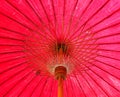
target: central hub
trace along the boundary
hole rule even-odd
[[[58,54],[62,54],[66,55],[68,52],[68,46],[64,43],[57,43],[55,47],[55,52]]]
[[[56,66],[54,73],[55,73],[55,77],[58,81],[59,78],[65,79],[67,74],[67,70],[66,67],[62,66],[58,66],[57,68]]]

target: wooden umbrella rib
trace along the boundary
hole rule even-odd
[[[41,82],[43,79],[43,77],[41,77],[41,78],[34,88],[33,87],[33,91],[30,93],[31,97],[32,97],[33,94],[37,88],[41,83]]]
[[[71,77],[69,77],[70,82],[73,93],[73,97],[77,97],[75,93],[73,83],[71,79]]]
[[[49,28],[47,26],[43,21],[36,11],[35,12],[35,8],[30,4],[28,0],[25,0],[28,5],[32,10],[35,14],[41,23],[43,27],[44,27],[50,32],[51,32]],[[51,39],[55,37],[52,37],[52,33],[51,36],[47,33],[48,34],[50,38],[48,38],[52,41]],[[41,34],[41,33],[40,32],[40,34]],[[53,40],[54,40],[55,39],[53,39]]]
[[[57,24],[56,12],[55,12],[54,1],[53,0],[50,0],[51,3],[52,9],[53,10],[53,14],[54,14],[55,27]],[[56,28],[56,27],[55,28]]]
[[[107,0],[95,13],[84,22],[84,24],[79,27],[75,32],[75,33],[79,31],[81,27],[85,26],[96,14],[104,8],[104,6],[106,6],[108,4],[109,0]]]
[[[40,3],[46,16],[49,23],[50,23],[50,20],[48,15],[43,4],[41,0],[39,0]]]
[[[101,20],[93,25],[86,29],[85,31],[89,30],[94,27],[101,23],[115,14],[120,11],[120,8],[116,10],[112,13]]]
[[[79,22],[84,14],[92,3],[93,1],[94,0],[90,0],[90,1],[87,6],[86,6],[81,14],[77,23],[75,24],[76,26],[77,28],[77,26],[79,23]],[[73,38],[72,37],[72,35],[71,35],[69,39]]]
[[[85,71],[86,73],[96,84],[106,95],[108,97],[110,96],[108,94],[105,90],[107,89],[104,90],[102,86],[93,78],[90,74]]]
[[[120,68],[118,68],[109,64],[102,61],[101,60],[93,59],[94,60],[98,62],[111,67],[115,69],[120,70]]]
[[[27,36],[27,35],[20,32],[9,29],[5,27],[0,27],[0,29],[14,33],[19,34],[17,35],[21,35],[25,37]]]
[[[120,61],[120,59],[115,58],[108,56],[103,55],[99,54],[96,54],[100,57],[103,57],[115,60]]]
[[[6,55],[4,54],[8,55],[7,54],[20,53],[25,51],[23,50],[16,50],[14,51],[6,51],[0,52],[0,55],[4,55],[2,54]]]
[[[11,79],[16,76],[23,71],[25,71],[28,67],[27,65],[26,67],[19,71],[13,75],[11,76],[3,82],[1,84],[0,82],[0,86],[4,84]]]
[[[52,88],[54,87],[52,87],[54,83],[54,80],[52,80],[51,85],[49,88],[50,88],[50,91],[49,95],[50,93],[49,97],[52,97]]]
[[[97,73],[93,70],[91,69],[87,66],[85,67],[89,68],[90,72],[91,71],[100,78],[110,86],[116,90],[116,91],[120,92],[120,90],[119,90],[112,85],[102,77]]]
[[[26,76],[21,77],[21,79],[10,89],[2,96],[4,97],[16,86],[20,83],[18,82],[20,82],[26,78],[27,76],[28,78],[28,74],[29,76],[32,72],[33,71],[29,72],[25,75]]]
[[[68,30],[65,36],[64,42],[65,40],[66,42],[66,40],[70,33],[70,30],[73,18],[74,14],[75,11],[78,3],[78,0],[76,0],[76,1],[72,10],[71,15],[69,21]]]
[[[24,42],[24,40],[15,38],[14,37],[6,36],[0,36],[0,38],[13,40],[18,41]]]
[[[26,61],[21,63],[20,63],[16,65],[4,70],[5,71],[0,72],[0,74],[2,74],[9,71],[10,70],[20,66],[25,64],[26,63],[28,62]]]
[[[110,28],[112,28],[114,27],[120,25],[119,21],[119,22],[100,29],[91,33],[90,35],[93,34],[94,37],[94,35],[100,32]],[[84,38],[87,35],[81,36],[82,34],[80,34],[80,36],[79,36],[80,38]],[[98,40],[97,38],[93,38],[91,40],[96,40],[96,39]],[[76,39],[74,38],[74,39]],[[86,40],[86,41],[88,41]],[[83,42],[85,42],[83,41]],[[87,31],[87,30],[86,31]],[[85,32],[85,31],[84,31]],[[114,35],[114,34],[113,34]],[[80,36],[81,36],[81,37]]]
[[[117,79],[120,80],[120,78],[116,76],[102,68],[101,68],[98,66],[90,62],[87,63],[89,63],[103,71]]]
[[[10,60],[1,61],[0,63],[8,62],[11,61],[16,60],[20,58],[25,58],[27,56],[18,56],[20,57],[9,59]]]
[[[48,81],[48,79],[47,77],[42,87],[42,90],[40,92],[39,97],[41,97],[41,96],[46,85]]]
[[[80,88],[82,91],[85,97],[87,97],[84,90],[81,85],[76,75],[75,76]]]
[[[8,16],[5,14],[1,12],[0,13],[0,14],[4,16],[13,21],[17,23],[25,28],[30,29],[28,30],[32,31],[32,29],[24,24],[14,19],[9,16]]]
[[[108,19],[112,14],[113,16],[116,12],[120,11],[120,8],[118,9],[108,16],[108,18],[105,18],[100,21],[98,22],[100,23],[95,23],[97,24],[92,27],[90,27],[84,31],[82,32],[85,32],[91,29],[95,26],[102,22],[102,21]],[[96,34],[97,34],[97,33],[110,28],[116,26],[120,24],[120,23],[117,23],[112,25],[99,29],[99,30],[92,33]],[[82,35],[81,32],[79,36]],[[84,37],[84,36],[83,35],[83,37]]]
[[[16,10],[20,13],[27,19],[35,26],[37,27],[37,25],[26,15],[16,7],[8,0],[5,1],[10,5]]]
[[[29,81],[27,83],[20,93],[16,95],[19,97],[20,97],[20,96],[25,90],[32,82],[36,77],[36,75],[34,75],[34,77]],[[19,85],[19,84],[18,83],[18,85]]]
[[[85,80],[94,93],[96,97],[98,97],[95,91],[91,85],[90,84],[90,83],[85,77],[82,73],[82,72],[79,71],[84,80]]]

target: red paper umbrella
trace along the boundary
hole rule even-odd
[[[119,97],[120,95],[120,0],[0,0],[0,97]]]

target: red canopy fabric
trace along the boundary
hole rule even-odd
[[[0,97],[57,97],[57,87],[58,83],[54,76],[54,71],[55,67],[59,66],[63,66],[67,68],[67,76],[64,82],[64,97],[120,97],[120,0],[0,0]],[[59,64],[57,58],[56,53],[56,49],[58,45],[64,45],[65,55],[62,59],[62,64]]]

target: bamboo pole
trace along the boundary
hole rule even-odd
[[[58,97],[63,97],[63,79],[64,78],[60,77],[58,79]]]

